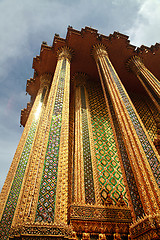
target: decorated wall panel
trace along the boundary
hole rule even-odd
[[[127,198],[120,165],[114,137],[108,112],[106,106],[102,91],[99,85],[94,86],[90,86],[88,91],[89,95],[89,101],[91,116],[92,125],[94,142],[96,159],[97,161],[97,169],[99,177],[100,191],[102,192],[103,189],[110,193],[112,199],[116,203],[121,193],[126,203],[128,202]]]

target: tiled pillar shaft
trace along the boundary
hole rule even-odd
[[[47,175],[43,170],[48,167],[53,168],[53,161],[52,154],[49,149],[50,143],[54,145],[55,143],[55,138],[58,138],[57,142],[58,144],[60,140],[60,147],[54,151],[59,151],[54,157],[58,163],[59,170],[58,173],[60,175],[63,170],[63,177],[59,176],[57,177],[57,193],[60,187],[66,187],[66,191],[64,191],[65,197],[64,201],[60,199],[60,205],[65,203],[65,208],[67,208],[66,204],[67,202],[67,198],[68,164],[68,131],[69,95],[70,67],[70,59],[71,57],[69,51],[65,48],[60,50],[56,68],[53,79],[44,113],[41,119],[37,135],[36,141],[32,149],[32,153],[30,157],[30,165],[28,173],[26,179],[25,188],[22,194],[21,200],[19,203],[19,208],[17,208],[17,216],[15,216],[15,225],[19,222],[34,222],[39,216],[37,213],[37,203],[39,204],[39,192],[43,187],[44,179],[47,178],[46,180],[51,181],[56,177]],[[48,206],[43,213],[48,217],[42,220],[48,221],[52,221],[55,219],[48,220],[51,218],[46,214],[50,211]],[[65,215],[61,206],[60,208],[59,215],[61,210],[63,217],[67,218],[66,209],[65,210]],[[56,123],[60,130],[61,130],[60,134],[56,136],[54,132],[58,131],[57,130]],[[53,169],[51,174],[55,175],[57,171]],[[61,185],[62,178],[65,179]],[[55,213],[53,207],[53,216]],[[56,199],[58,201],[58,193]],[[19,214],[20,211],[23,214]],[[53,180],[54,184],[56,182]],[[60,197],[62,197],[62,193]]]
[[[152,100],[156,107],[159,112],[160,112],[160,82],[145,66],[142,61],[140,57],[135,56],[128,60],[128,65],[130,68],[136,75],[141,83]]]
[[[70,68],[71,54],[68,49],[64,49],[59,55],[59,60],[64,61],[66,61],[66,67],[64,79],[64,93],[62,101],[63,107],[62,106],[61,119],[62,117],[61,124],[60,140],[59,155],[58,165],[57,180],[56,195],[55,208],[55,212],[54,221],[58,223],[60,222],[63,223],[67,224],[68,204],[68,190],[69,192],[68,185],[68,162],[69,150],[68,152],[69,144],[69,106],[70,84]]]
[[[42,149],[41,151],[42,144],[40,144],[41,138],[41,134],[43,127],[44,122],[44,118],[46,110],[47,99],[49,90],[50,83],[52,78],[52,74],[45,74],[40,77],[40,89],[41,95],[39,103],[36,109],[34,109],[34,118],[39,120],[37,129],[34,140],[29,157],[28,165],[25,173],[24,180],[16,209],[13,220],[13,226],[18,223],[22,223],[22,222],[27,220],[28,221],[30,220],[30,216],[31,208],[33,204],[33,197],[35,193],[36,189],[36,180],[38,176],[38,173],[40,162],[42,158]],[[36,160],[39,159],[39,161]],[[42,104],[43,101],[43,106]]]
[[[159,157],[151,141],[148,136],[146,131],[129,97],[111,63],[108,56],[107,52],[103,46],[99,45],[94,47],[94,51],[93,51],[102,83],[106,86],[110,95],[111,99],[122,133],[122,134],[132,170],[135,176],[136,182],[145,213],[147,214],[151,214],[155,213],[160,210],[159,203],[160,203],[159,192],[159,172],[158,168],[159,164]],[[156,169],[151,166],[155,163]],[[152,156],[149,155],[151,150]],[[147,144],[149,149],[146,148]],[[105,89],[104,94],[105,96]]]
[[[75,90],[75,140],[74,145],[75,143],[74,154],[73,169],[74,175],[73,173],[74,180],[73,178],[74,188],[74,203],[78,204],[79,203],[85,204],[85,197],[84,178],[84,173],[83,154],[83,149],[82,130],[82,122],[81,103],[81,96],[80,87],[76,87]]]
[[[2,197],[5,197],[5,201],[2,201],[3,206],[2,207],[2,213],[3,213],[1,221],[2,229],[4,224],[6,224],[4,238],[8,235],[10,227],[11,227],[12,221],[12,219],[14,223],[14,219],[13,217],[16,211],[16,205],[18,205],[20,197],[20,195],[24,185],[26,177],[26,173],[28,170],[30,164],[29,157],[31,153],[33,145],[34,145],[39,125],[40,119],[43,114],[44,110],[44,106],[48,85],[46,81],[44,81],[44,77],[41,77],[40,80],[41,81],[40,88],[38,92],[34,103],[29,116],[26,124],[21,138],[14,157],[12,164],[5,183],[1,195],[2,193]],[[8,212],[10,212],[10,219],[6,219],[6,223],[5,222],[5,215],[6,217]],[[10,201],[10,196],[12,196],[12,201]],[[6,189],[4,188],[8,187],[8,193]]]
[[[74,163],[73,161],[74,169],[74,202],[78,204],[95,204],[100,203],[100,197],[98,179],[97,173],[95,153],[94,152],[92,127],[91,126],[90,112],[88,100],[88,96],[86,88],[86,84],[87,76],[79,73],[75,75],[74,79],[75,83],[75,142]]]

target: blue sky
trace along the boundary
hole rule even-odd
[[[1,190],[19,141],[23,128],[20,128],[20,111],[25,107],[30,98],[25,95],[26,83],[27,79],[33,76],[32,63],[33,57],[39,54],[40,48],[42,41],[47,41],[48,45],[52,44],[54,34],[56,33],[65,38],[68,24],[79,30],[85,26],[89,26],[98,29],[99,33],[106,35],[117,31],[130,36],[131,44],[138,46],[143,45],[149,46],[160,41],[160,0],[22,0],[0,0],[1,19],[0,24],[1,41],[0,44],[0,130],[0,190]]]

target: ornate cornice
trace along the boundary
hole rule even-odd
[[[27,120],[30,113],[32,107],[32,103],[30,102],[27,103],[27,108],[22,109],[21,112],[21,117],[20,124],[23,126],[25,126]]]

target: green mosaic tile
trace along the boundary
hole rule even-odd
[[[114,177],[111,177],[109,180],[109,181],[114,187],[116,185],[117,181]]]
[[[106,181],[105,177],[101,176],[99,179],[100,182],[103,186],[106,182]]]
[[[89,96],[89,103],[91,111],[91,118],[95,148],[95,152],[97,161],[97,168],[99,176],[99,182],[102,190],[104,188],[110,192],[112,198],[116,203],[117,197],[116,199],[117,194],[113,195],[115,191],[122,194],[126,203],[128,202],[126,196],[126,192],[123,184],[123,188],[115,189],[115,185],[120,184],[120,179],[123,182],[122,174],[120,169],[120,165],[117,152],[116,146],[112,129],[108,113],[106,109],[105,102],[101,88],[97,86],[95,87],[90,86],[88,90]]]

